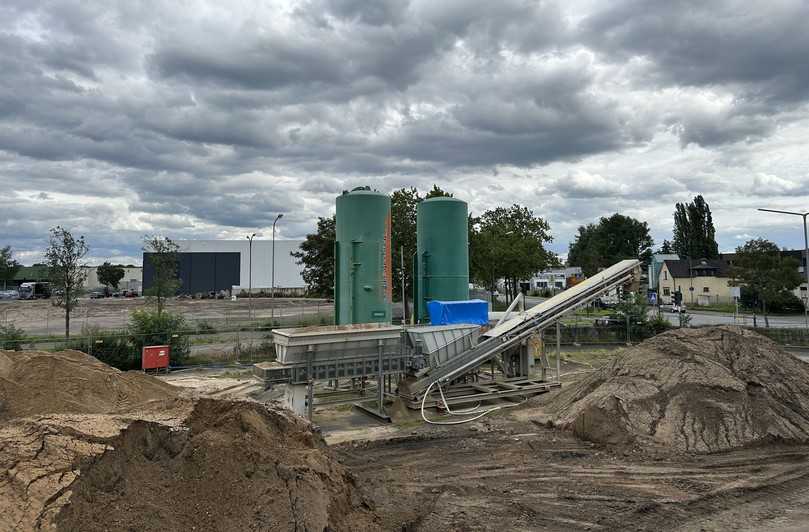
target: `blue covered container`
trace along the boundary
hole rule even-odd
[[[485,300],[475,299],[474,300],[452,301],[443,301],[435,300],[427,302],[427,307],[430,318],[431,325],[468,324],[486,325],[489,323],[488,318],[488,304]]]

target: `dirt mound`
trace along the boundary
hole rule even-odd
[[[610,364],[546,400],[557,426],[571,429],[582,439],[615,445],[658,445],[683,452],[714,452],[768,441],[809,442],[809,365],[799,360],[759,334],[738,327],[724,326],[698,329],[681,329],[657,336],[623,352]]]
[[[311,425],[284,410],[272,410],[255,403],[201,400],[186,423],[184,430],[173,430],[156,423],[136,422],[128,427],[102,456],[93,460],[71,487],[73,497],[57,518],[58,528],[66,530],[234,530],[362,530],[379,529],[372,514],[360,499],[352,478],[327,450],[321,437],[311,431]]]
[[[58,413],[108,413],[135,408],[157,400],[177,398],[176,388],[138,372],[122,372],[99,361],[93,357],[77,351],[68,350],[54,353],[30,351],[0,351],[0,420],[9,418]]]

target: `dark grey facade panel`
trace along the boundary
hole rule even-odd
[[[195,253],[178,253],[178,277],[181,283],[178,294],[186,294],[205,293],[210,291],[229,290],[235,285],[240,285],[240,252],[205,252]],[[153,285],[154,275],[154,270],[150,259],[151,253],[143,253],[143,288],[147,291]]]

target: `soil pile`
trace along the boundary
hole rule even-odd
[[[724,326],[698,329],[682,329],[659,335],[623,352],[611,363],[548,399],[557,426],[573,430],[576,435],[587,440],[614,445],[653,444],[684,452],[713,452],[770,441],[809,442],[809,366],[761,335],[738,327]]]
[[[54,353],[30,351],[0,351],[0,419],[59,413],[109,413],[136,408],[153,401],[177,398],[176,388],[138,372],[122,372],[103,363],[91,356],[78,351],[68,350]]]
[[[312,432],[310,424],[285,410],[269,410],[261,404],[204,399],[198,402],[182,430],[173,430],[157,423],[135,422],[110,444],[112,448],[93,460],[71,487],[73,496],[57,518],[58,529],[91,531],[114,530],[287,530],[374,530],[379,528],[373,515],[360,498],[353,479],[328,451],[320,436]]]
[[[147,375],[119,372],[82,353],[0,353],[0,395],[4,406],[0,423],[0,530],[168,530],[378,530],[378,520],[361,497],[349,472],[339,464],[312,425],[285,410],[272,409],[258,403],[203,399],[194,401],[180,397],[175,388]]]

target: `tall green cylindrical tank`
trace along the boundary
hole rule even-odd
[[[414,274],[414,300],[415,318],[417,322],[427,322],[429,318],[426,305],[431,300],[443,300],[450,301],[467,300],[469,296],[469,264],[467,203],[457,199],[446,197],[435,197],[417,204],[417,253],[413,260]]]
[[[391,322],[392,285],[391,278],[391,204],[389,196],[363,187],[342,194],[336,201],[335,284],[335,321],[337,325],[361,323]]]

